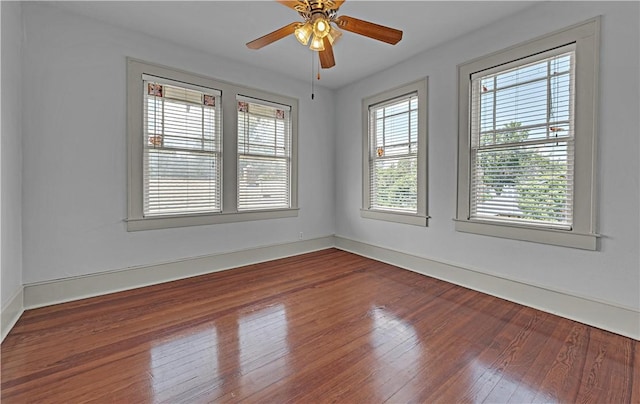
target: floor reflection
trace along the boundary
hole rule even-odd
[[[211,385],[218,377],[219,368],[218,363],[218,339],[216,327],[212,326],[204,330],[167,341],[151,348],[151,369],[152,387],[156,401],[164,402],[176,397],[183,393],[190,392],[197,390],[203,386]]]
[[[548,395],[543,391],[536,389],[530,389],[528,385],[521,380],[522,374],[526,372],[526,368],[518,368],[518,374],[510,375],[508,370],[502,368],[501,363],[496,360],[489,364],[479,358],[471,361],[469,380],[474,381],[466,387],[466,398],[480,397],[487,402],[542,402],[550,404],[554,404],[557,402],[552,395]]]
[[[408,380],[415,376],[419,369],[419,364],[422,359],[421,356],[416,356],[416,352],[422,352],[420,339],[414,327],[383,307],[375,307],[370,311],[373,322],[373,330],[370,337],[374,355],[377,361],[376,366],[377,370],[374,374],[376,393],[380,400],[385,400],[394,394],[398,388],[398,380],[404,379]]]
[[[287,375],[288,370],[286,357],[289,353],[287,312],[284,304],[277,304],[242,316],[238,319],[239,349],[241,380],[240,385],[242,390],[240,396],[245,397],[265,387]]]

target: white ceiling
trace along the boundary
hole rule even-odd
[[[292,35],[258,50],[247,49],[245,43],[294,21],[301,21],[296,12],[273,1],[239,1],[54,1],[55,5],[67,10],[206,52],[240,62],[283,73],[302,80],[311,80],[311,51],[298,43]],[[470,32],[486,25],[498,23],[507,16],[531,6],[536,1],[377,1],[347,0],[339,10],[339,15],[346,15],[403,30],[403,39],[395,46],[346,32],[334,49],[336,66],[322,71],[320,85],[335,89],[392,66],[432,47]]]

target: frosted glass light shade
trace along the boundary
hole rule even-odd
[[[323,38],[329,34],[331,27],[329,22],[323,18],[318,18],[314,21],[313,28],[313,32],[316,37]]]
[[[313,29],[312,25],[308,22],[306,22],[306,23],[298,27],[294,32],[296,38],[301,44],[306,46],[308,43],[310,38],[313,31]]]
[[[341,38],[342,34],[342,32],[338,29],[331,26],[329,32],[327,36],[331,44],[332,45],[333,45]]]
[[[310,45],[309,48],[314,51],[324,51],[325,49],[323,41],[323,38],[314,35]]]

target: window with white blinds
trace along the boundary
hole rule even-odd
[[[156,216],[217,212],[221,212],[221,112],[220,91],[146,75],[143,78],[143,143],[143,213],[145,217]]]
[[[571,229],[573,222],[574,140],[574,92],[575,59],[574,44],[531,57],[517,65],[474,74],[471,79],[471,149],[470,219],[499,221],[564,229]]]
[[[417,93],[412,93],[380,104],[369,107],[369,130],[370,134],[369,151],[370,209],[381,210],[388,210],[412,213],[417,213],[417,205],[418,183],[417,178],[418,166],[417,162],[418,148],[418,100]]]
[[[362,104],[363,134],[363,207],[360,215],[365,218],[422,226],[426,226],[428,221],[427,206],[427,97],[428,78],[424,78],[363,99]]]
[[[458,142],[457,201],[455,227],[457,231],[596,251],[598,236],[596,229],[596,162],[600,17],[598,17],[458,65]]]
[[[292,155],[291,122],[291,107],[248,97],[238,96],[237,101],[238,193],[238,211],[243,211],[288,208],[291,206],[291,159]]]
[[[294,217],[298,215],[297,170],[298,99],[267,92],[168,67],[127,58],[127,128],[128,180],[127,231],[136,231]]]

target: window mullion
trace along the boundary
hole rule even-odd
[[[382,121],[382,145],[383,149],[386,149],[386,112],[383,108],[382,113],[383,116]]]
[[[411,154],[412,149],[411,146],[412,145],[411,140],[411,136],[412,132],[411,131],[412,126],[411,111],[412,113],[411,106],[411,97],[409,100],[409,109],[407,113],[408,115],[407,119],[408,123],[407,132],[407,138],[409,154]]]
[[[206,130],[205,125],[205,110],[204,106],[200,106],[201,114],[201,146],[202,150],[205,150],[205,134]]]
[[[497,76],[493,76],[493,90],[494,90],[492,94],[492,119],[493,139],[493,143],[496,143],[497,139],[496,138],[496,130],[497,130],[496,126],[497,116],[496,118],[497,104]],[[478,116],[480,117],[481,115],[481,111],[478,111]],[[480,129],[480,124],[478,126]]]
[[[551,60],[548,60],[547,63],[546,87],[546,93],[547,91],[546,98],[547,107],[546,109],[547,113],[546,120],[546,138],[551,138],[549,133],[550,129],[550,124],[552,112],[551,84]]]

